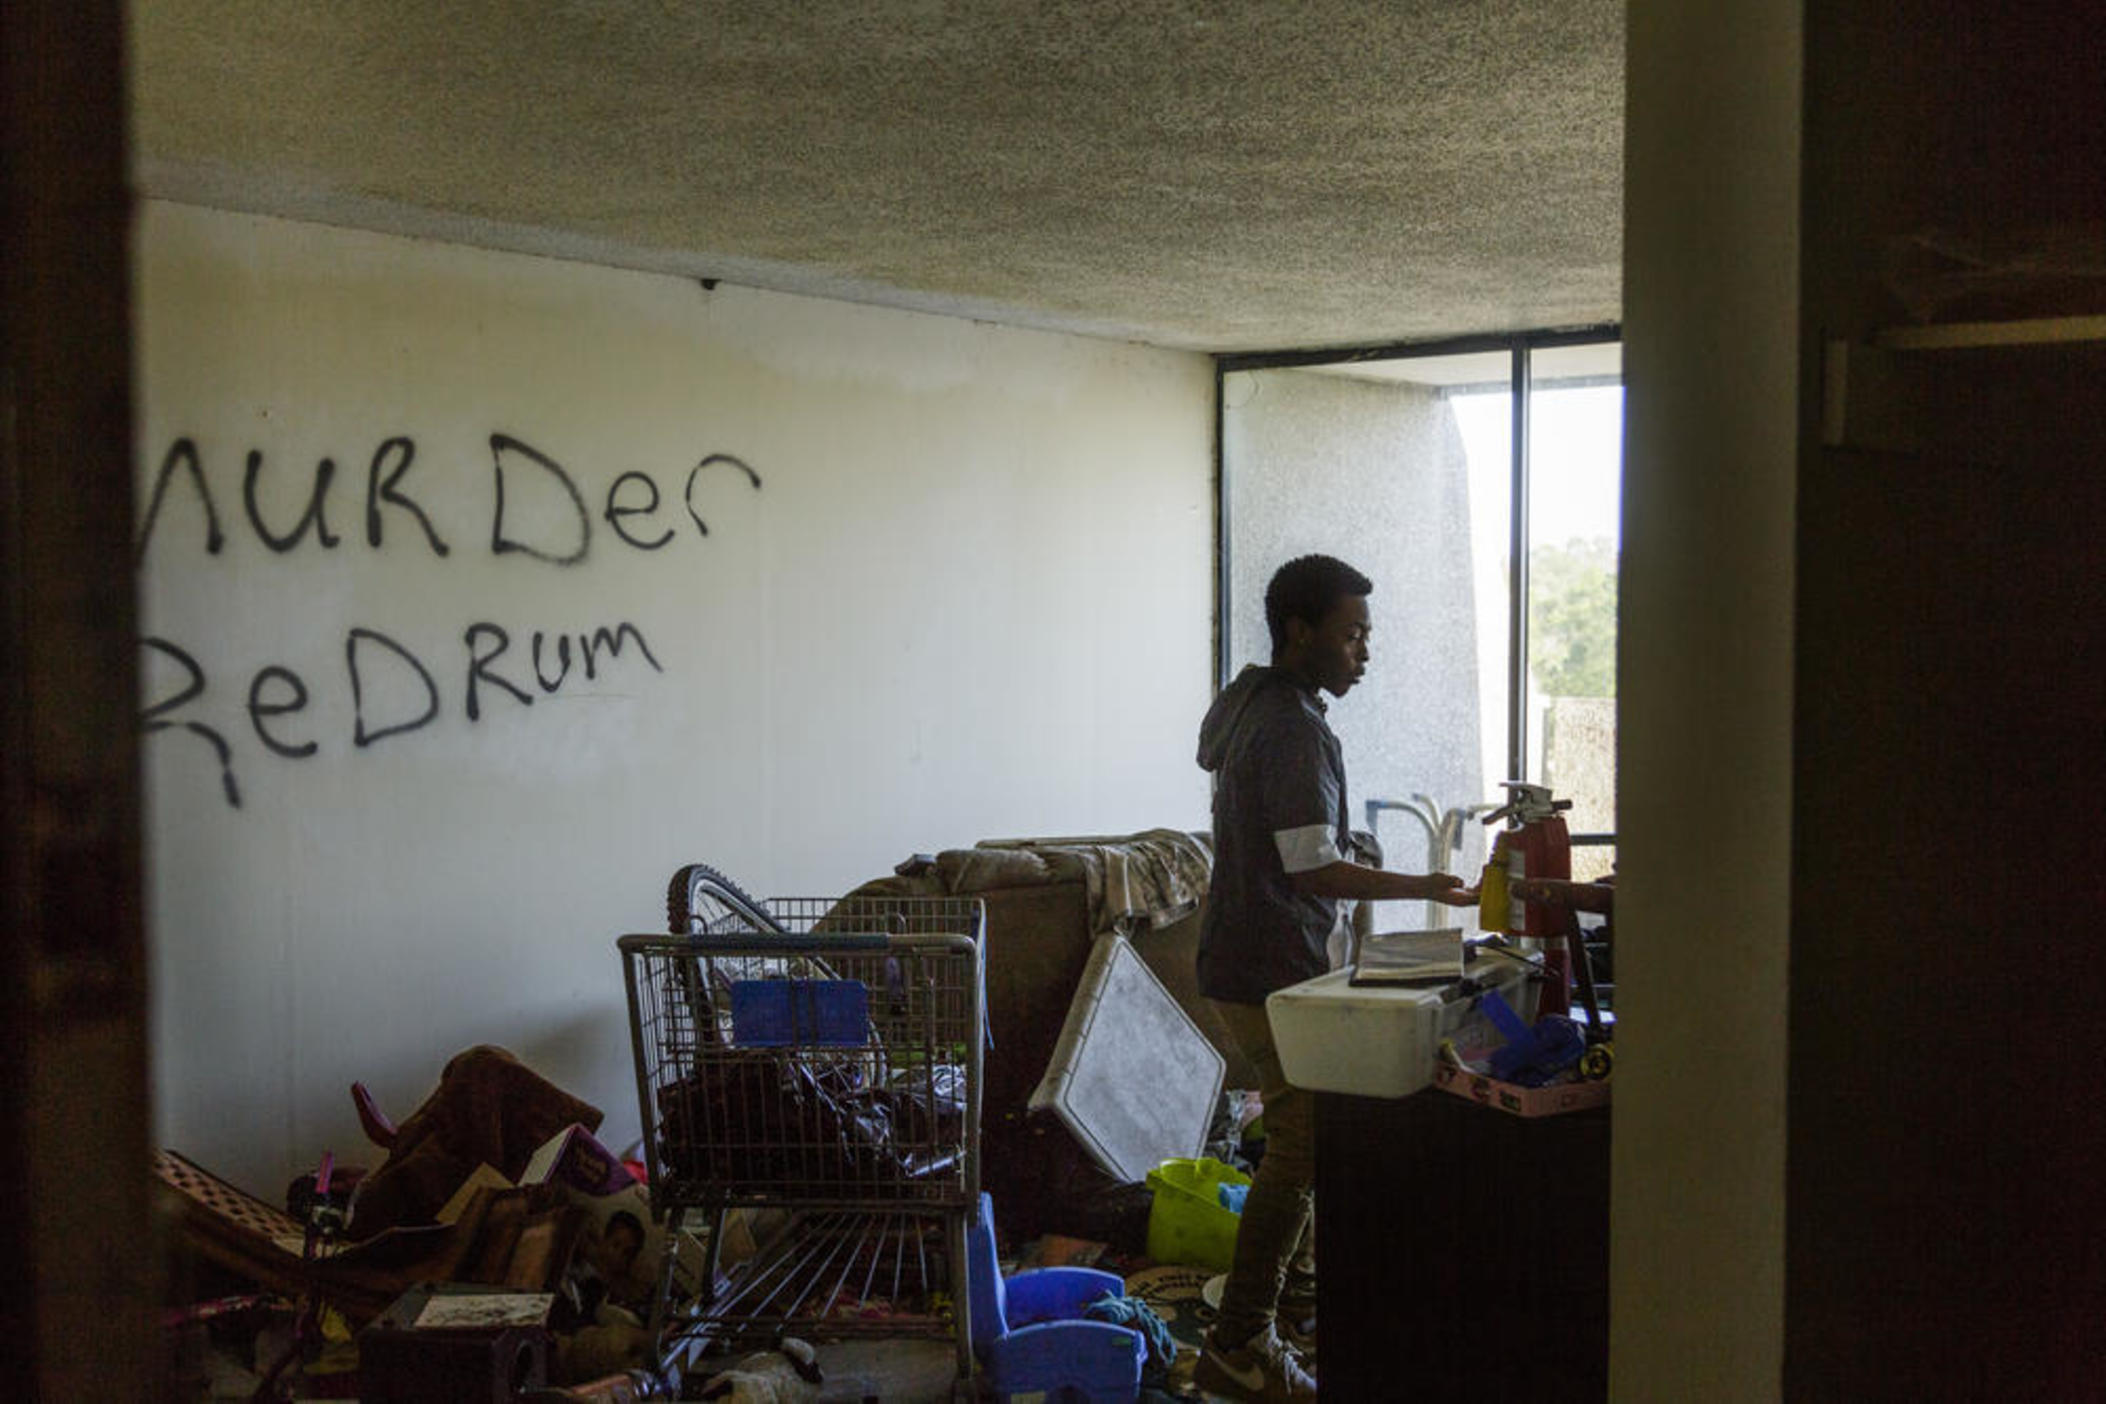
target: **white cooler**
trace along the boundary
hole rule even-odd
[[[1391,1098],[1407,1096],[1432,1084],[1441,1039],[1454,1037],[1461,1045],[1502,1043],[1474,996],[1443,1002],[1439,987],[1350,986],[1350,966],[1272,993],[1266,1005],[1276,1047],[1289,1083],[1309,1090]],[[1480,955],[1469,973],[1492,984],[1523,1019],[1532,1018],[1534,995],[1525,967],[1497,955]]]

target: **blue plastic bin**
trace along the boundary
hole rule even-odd
[[[732,1043],[743,1047],[802,1046],[859,1046],[868,1037],[868,990],[862,981],[791,978],[733,981],[731,987]]]

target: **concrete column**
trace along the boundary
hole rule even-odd
[[[1611,1396],[1618,1400],[1765,1400],[1778,1398],[1783,1347],[1783,1265],[1796,431],[1801,8],[1781,0],[1727,0],[1707,5],[1637,0],[1629,14],[1625,261],[1626,454],[1620,628],[1618,1014],[1628,1033],[1619,1040],[1613,1162]]]

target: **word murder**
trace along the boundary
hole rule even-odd
[[[589,557],[596,517],[628,546],[646,552],[665,548],[677,534],[658,517],[664,499],[656,478],[639,471],[625,471],[611,481],[595,515],[572,475],[553,458],[509,435],[492,433],[488,441],[493,463],[493,501],[490,542],[492,555],[520,554],[557,565],[574,566]],[[316,462],[304,509],[292,523],[267,521],[260,490],[266,471],[265,455],[253,449],[247,453],[241,493],[243,512],[255,537],[274,553],[290,553],[311,537],[321,549],[336,549],[343,539],[328,519],[337,464],[326,456]],[[391,512],[408,515],[435,556],[448,557],[453,547],[403,482],[416,460],[416,444],[405,435],[384,439],[373,452],[365,477],[363,528],[368,547],[382,548]],[[182,482],[203,509],[206,552],[217,555],[226,544],[220,511],[196,442],[184,436],[173,441],[154,476],[139,534],[136,557],[143,562],[172,484]],[[538,521],[538,540],[517,540],[508,529],[506,513],[508,470],[520,484],[539,483],[542,500],[555,503],[554,521]],[[687,472],[680,505],[699,536],[710,531],[696,504],[697,486],[714,470],[736,474],[758,492],[761,476],[743,460],[728,453],[710,453]]]
[[[665,672],[639,629],[626,622],[574,636],[534,631],[527,646],[514,651],[511,634],[495,623],[480,620],[464,632],[463,712],[470,723],[481,720],[486,699],[500,692],[519,705],[532,706],[536,696],[554,694],[573,678],[574,662],[587,682],[623,659],[628,647],[657,674]],[[379,631],[353,626],[344,637],[344,666],[351,704],[353,747],[360,750],[431,725],[441,714],[441,688],[422,658],[405,644]],[[140,714],[143,734],[177,730],[202,740],[217,758],[226,803],[242,806],[232,747],[224,731],[192,714],[208,688],[206,671],[191,653],[169,640],[147,635],[140,643],[172,664],[183,681],[172,692],[146,704]],[[249,681],[244,712],[258,742],[273,755],[291,760],[309,760],[321,752],[321,742],[299,722],[312,697],[305,677],[291,668],[273,664],[256,669]]]

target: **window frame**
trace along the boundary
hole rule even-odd
[[[1504,352],[1509,354],[1509,387],[1511,411],[1507,705],[1507,774],[1525,779],[1528,750],[1527,681],[1528,656],[1529,422],[1532,353],[1543,349],[1622,342],[1622,325],[1611,323],[1580,327],[1475,335],[1420,342],[1402,342],[1358,347],[1216,354],[1213,359],[1213,449],[1215,524],[1214,648],[1217,690],[1229,683],[1228,620],[1232,552],[1228,478],[1225,380],[1230,373]]]

